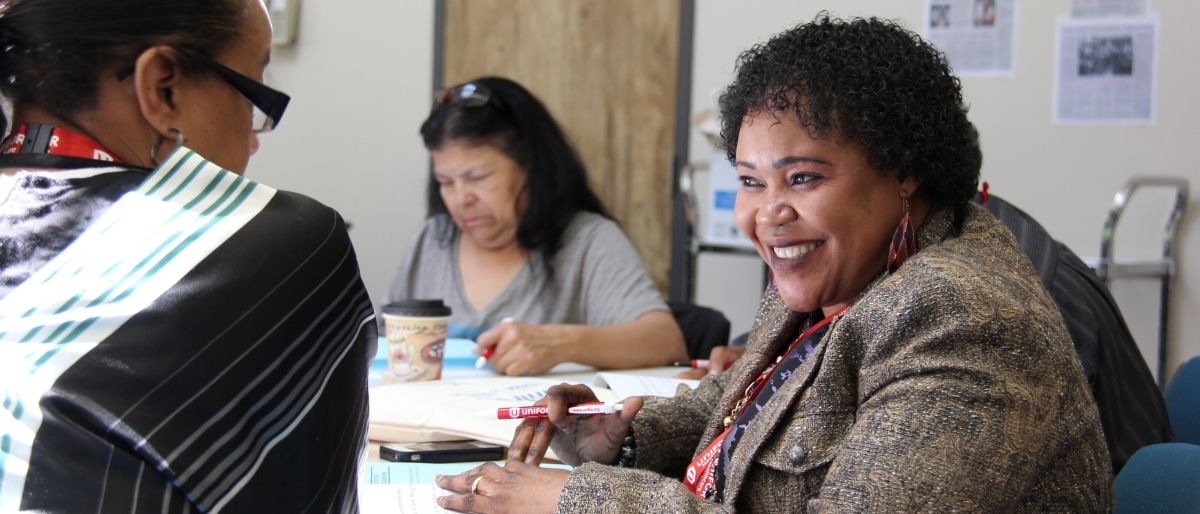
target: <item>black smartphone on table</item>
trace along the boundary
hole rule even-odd
[[[384,460],[394,462],[447,463],[503,460],[504,452],[504,446],[472,440],[455,441],[426,442],[412,443],[388,443],[380,445],[380,457]]]

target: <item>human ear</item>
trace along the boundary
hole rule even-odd
[[[898,181],[898,187],[901,198],[911,198],[919,187],[920,180],[911,174],[906,177]]]
[[[150,126],[163,137],[174,139],[168,130],[175,127],[180,116],[179,109],[174,97],[174,91],[179,84],[182,72],[178,55],[167,47],[157,46],[143,51],[138,57],[135,63],[133,78],[138,105],[142,115]]]

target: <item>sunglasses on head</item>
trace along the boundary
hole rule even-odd
[[[435,96],[435,108],[446,103],[461,105],[467,107],[480,107],[488,104],[491,99],[491,90],[485,86],[478,84],[468,82],[445,90]]]
[[[246,76],[198,52],[180,47],[171,47],[189,59],[205,66],[218,75],[235,90],[252,103],[255,107],[252,120],[252,130],[256,133],[268,132],[277,127],[290,101],[290,96]],[[134,73],[131,67],[118,73],[117,80],[123,80]]]

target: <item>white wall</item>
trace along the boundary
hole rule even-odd
[[[1179,271],[1171,298],[1170,371],[1186,358],[1200,354],[1200,250],[1200,168],[1200,105],[1195,96],[1200,87],[1200,34],[1190,22],[1200,18],[1200,2],[1157,1],[1150,8],[1161,13],[1157,119],[1153,126],[1064,127],[1051,125],[1055,18],[1068,12],[1069,0],[1027,0],[1019,2],[1016,68],[1012,78],[963,78],[965,97],[971,108],[970,117],[980,130],[984,156],[983,179],[991,182],[991,191],[1005,197],[1041,221],[1049,232],[1082,256],[1098,256],[1101,228],[1115,191],[1133,174],[1162,174],[1186,177],[1192,184],[1190,207],[1179,234]],[[920,30],[925,2],[766,0],[736,2],[697,0],[692,111],[710,107],[712,91],[729,82],[738,52],[793,24],[811,19],[822,8],[841,16],[876,16],[901,19],[910,29]],[[756,284],[760,268],[752,258],[704,257],[701,261],[697,300],[730,311],[736,330],[748,328],[747,305],[754,303],[746,283]],[[1162,251],[1158,237],[1165,223],[1165,195],[1138,193],[1118,228],[1116,239],[1117,257],[1153,257]],[[1157,343],[1158,283],[1128,279],[1114,282],[1114,293],[1149,360]],[[693,130],[692,161],[707,161],[709,147]]]
[[[249,176],[277,188],[305,193],[337,209],[353,225],[351,232],[365,281],[377,307],[382,302],[402,252],[425,215],[424,191],[428,157],[417,133],[432,101],[433,1],[317,0],[302,2],[297,40],[293,46],[275,48],[268,74],[269,81],[293,98],[278,130],[262,138],[260,150],[250,163]]]
[[[432,59],[433,1],[344,0],[303,2],[297,44],[274,51],[271,81],[295,98],[278,132],[267,136],[250,167],[250,176],[272,185],[308,194],[338,209],[354,226],[352,234],[371,296],[381,302],[399,257],[423,218],[427,157],[416,132],[430,105]],[[1015,76],[1011,78],[965,78],[963,82],[973,121],[980,128],[985,158],[983,175],[994,191],[1024,208],[1082,257],[1097,255],[1101,226],[1114,192],[1132,174],[1175,174],[1193,181],[1192,202],[1180,234],[1179,271],[1172,298],[1171,370],[1185,357],[1200,354],[1200,236],[1200,201],[1200,127],[1200,103],[1194,99],[1200,88],[1200,34],[1189,22],[1200,18],[1200,2],[1158,1],[1152,7],[1163,15],[1156,125],[1139,127],[1061,127],[1050,125],[1054,18],[1067,12],[1069,0],[1027,0],[1020,2]],[[697,0],[692,112],[710,107],[711,93],[727,84],[738,52],[828,7],[843,16],[866,15],[896,18],[919,30],[924,1]],[[706,255],[699,262],[698,301],[724,309],[738,332],[748,329],[756,305],[762,268],[755,258]],[[1160,250],[1155,238],[1161,228],[1161,196],[1149,195],[1132,207],[1117,236],[1117,256],[1150,257]],[[1113,287],[1138,340],[1146,347],[1155,344],[1158,308],[1156,284],[1124,280]],[[709,146],[693,132],[691,160],[707,161]]]

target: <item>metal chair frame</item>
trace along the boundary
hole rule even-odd
[[[1180,177],[1136,176],[1127,181],[1116,194],[1104,225],[1101,240],[1100,255],[1094,266],[1099,277],[1108,287],[1112,277],[1131,277],[1152,278],[1160,280],[1160,306],[1158,335],[1157,378],[1160,389],[1165,388],[1167,365],[1170,293],[1171,285],[1177,272],[1177,266],[1175,254],[1177,232],[1189,197],[1189,181]],[[1163,250],[1161,260],[1121,260],[1113,258],[1113,241],[1117,225],[1126,206],[1138,189],[1151,187],[1175,189],[1175,202],[1162,233]]]

